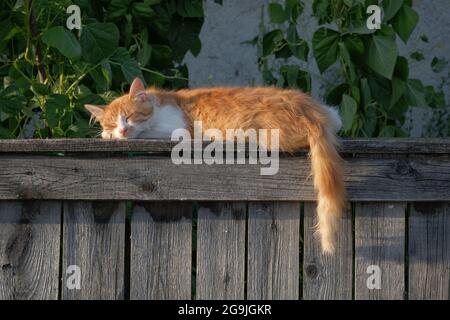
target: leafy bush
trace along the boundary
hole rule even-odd
[[[182,62],[184,56],[189,49],[195,56],[200,52],[201,44],[198,36],[203,22],[202,0],[101,0],[97,1],[81,0],[24,0],[3,0],[0,5],[0,78],[4,84],[0,90],[0,138],[29,137],[87,137],[96,135],[96,130],[89,127],[89,116],[83,107],[85,103],[104,104],[124,92],[135,76],[141,77],[149,85],[171,88],[185,87],[188,83],[188,69]],[[69,31],[66,27],[66,21],[70,15],[65,11],[72,3],[80,6],[82,17],[82,29]]]
[[[314,33],[311,45],[299,36],[297,30],[297,21],[304,9],[304,2],[300,0],[285,0],[284,5],[272,2],[268,7],[268,14],[273,25],[278,25],[275,29],[264,32],[252,42],[261,46],[259,61],[265,83],[285,87],[297,87],[307,92],[311,91],[311,73],[306,66],[309,51],[311,46],[317,66],[322,74],[338,62],[341,78],[340,82],[329,89],[323,99],[330,105],[339,105],[343,122],[342,134],[352,136],[406,136],[402,128],[407,110],[412,106],[439,108],[446,105],[444,92],[425,85],[419,80],[409,78],[409,63],[407,58],[399,55],[397,40],[407,42],[418,22],[419,16],[413,8],[411,0],[314,0],[312,4],[313,17],[318,21],[319,27]],[[369,16],[366,11],[369,5],[378,5],[383,8],[384,14],[380,29],[369,30],[365,24]],[[445,62],[438,59],[432,64],[433,70],[441,68]],[[419,53],[413,53],[412,57],[418,60],[422,57]],[[422,37],[422,41],[427,41],[426,37]]]

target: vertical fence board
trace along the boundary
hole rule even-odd
[[[249,203],[248,232],[248,253],[247,266],[248,270],[247,283],[247,299],[299,299],[299,248],[300,214],[300,203],[291,203],[271,202],[269,203]]]
[[[304,252],[303,275],[303,298],[310,300],[348,300],[352,299],[353,274],[352,270],[353,248],[352,214],[350,206],[344,213],[341,223],[335,254],[331,255],[322,254],[320,242],[319,238],[314,236],[314,230],[316,223],[316,203],[309,202],[304,205]]]
[[[245,253],[246,203],[201,203],[198,211],[197,228],[197,287],[196,291],[197,299],[244,299]]]
[[[405,260],[405,215],[406,203],[357,203],[355,210],[355,299],[382,300],[403,299],[405,292],[404,274],[405,270],[404,262]],[[376,276],[381,275],[379,288],[377,288]],[[380,273],[369,268],[379,268]]]
[[[63,231],[63,257],[62,274],[63,278],[62,287],[62,299],[124,299],[124,263],[125,241],[125,203],[121,202],[87,201],[72,201],[64,202]],[[67,268],[72,265],[79,267],[81,274],[81,282],[79,290],[66,284],[74,284],[73,280],[74,272],[67,273]]]
[[[409,219],[409,298],[422,300],[426,299],[441,300],[450,300],[450,203],[413,203],[411,206],[411,211]]]
[[[58,299],[58,294],[60,243],[61,221],[61,202],[51,201],[33,201],[15,202],[1,201],[0,206],[0,300],[7,299],[21,300],[26,299],[41,300]]]
[[[135,205],[131,226],[131,270],[130,279],[131,283],[130,292],[131,299],[191,299],[191,278],[192,262],[191,258],[192,250],[192,205],[188,203],[165,202],[163,203],[140,203]]]

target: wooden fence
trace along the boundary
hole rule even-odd
[[[337,251],[334,256],[323,256],[313,235],[315,195],[309,175],[309,162],[304,153],[281,157],[279,174],[272,176],[260,176],[260,165],[174,165],[169,157],[173,142],[149,140],[132,141],[70,140],[0,140],[0,299],[449,299],[450,283],[450,140],[345,140],[341,151],[346,160],[345,177],[350,202],[341,226]],[[79,289],[75,287],[77,274],[81,279]]]

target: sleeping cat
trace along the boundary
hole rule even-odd
[[[337,142],[336,133],[341,128],[341,122],[337,113],[333,109],[319,105],[308,96],[297,90],[268,87],[235,87],[192,89],[186,89],[173,92],[152,88],[146,89],[140,79],[134,79],[128,94],[118,98],[106,106],[85,105],[95,119],[101,123],[103,139],[170,138],[174,130],[184,128],[192,131],[194,121],[202,121],[203,129],[214,128],[224,131],[228,129],[279,129],[279,150],[286,152],[293,152],[306,146],[310,146],[310,155],[314,180],[314,186],[318,193],[317,213],[318,217],[317,230],[321,240],[322,248],[325,253],[332,253],[335,247],[337,231],[345,204],[345,190],[342,177],[342,160],[336,149]]]

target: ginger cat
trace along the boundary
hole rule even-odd
[[[345,206],[345,191],[342,175],[342,160],[336,149],[337,143],[336,132],[341,128],[341,121],[335,110],[317,104],[305,94],[297,90],[268,87],[222,87],[216,88],[186,89],[173,92],[152,88],[146,89],[140,79],[134,79],[128,94],[118,98],[106,106],[85,105],[92,115],[102,126],[102,137],[106,139],[147,138],[170,138],[173,131],[180,128],[192,130],[194,121],[202,121],[203,129],[214,128],[225,131],[227,129],[279,129],[279,150],[286,152],[293,152],[306,146],[310,146],[310,155],[314,180],[314,186],[318,193],[317,215],[318,215],[317,231],[320,236],[323,252],[330,253],[334,251],[340,219]]]

